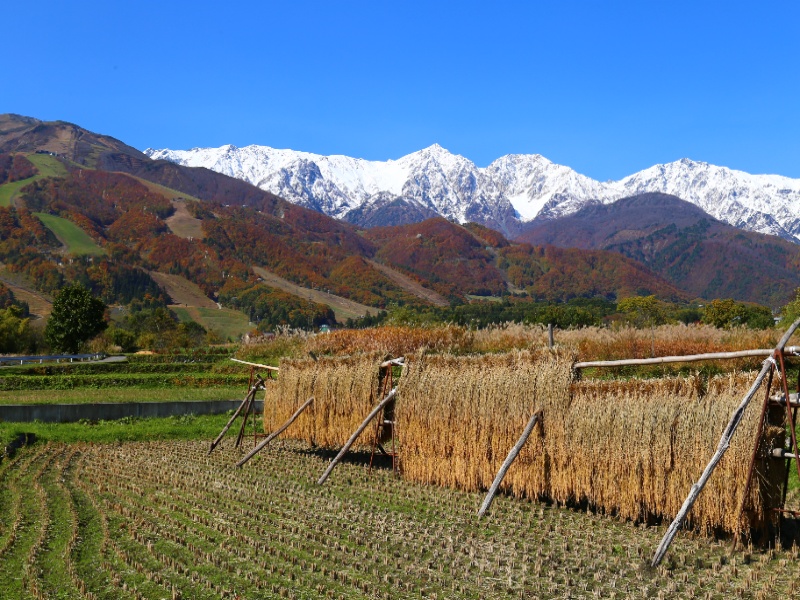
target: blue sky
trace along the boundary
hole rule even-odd
[[[615,179],[652,165],[687,157],[752,172],[800,176],[800,5],[796,2],[573,1],[545,2],[301,2],[161,2],[13,2],[4,7],[4,54],[0,109],[44,119],[62,119],[120,139],[140,149],[257,144],[380,160],[399,157],[435,142],[484,166],[502,154],[538,153],[600,180]]]

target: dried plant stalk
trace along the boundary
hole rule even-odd
[[[491,484],[499,467],[535,410],[542,407],[545,413],[566,410],[573,357],[570,353],[515,351],[506,354],[482,356],[417,355],[408,359],[408,367],[400,381],[397,419],[402,455],[401,463],[404,475],[412,480],[459,487],[470,490],[484,489]],[[542,451],[546,438],[538,426],[505,477],[502,487],[516,494],[538,496],[547,492],[545,455]],[[549,423],[544,427],[549,436]]]
[[[674,517],[715,448],[730,415],[751,386],[752,373],[733,373],[704,380],[700,376],[620,381],[573,381],[574,354],[568,350],[516,350],[503,354],[458,356],[420,353],[407,357],[395,409],[403,473],[408,479],[476,491],[488,488],[531,415],[541,408],[544,416],[504,478],[502,488],[513,495],[531,498],[546,497],[561,503],[582,503],[635,521]],[[341,447],[375,404],[381,355],[373,353],[349,357],[281,361],[280,380],[268,389],[264,412],[265,430],[275,430],[311,395],[316,399],[286,434],[325,447]],[[772,448],[782,446],[785,433],[781,427],[767,425],[743,519],[738,520],[762,403],[754,402],[748,407],[733,443],[689,516],[687,525],[702,532],[736,532],[763,525],[779,502],[785,463],[768,458]]]
[[[739,373],[719,376],[705,382],[699,377],[646,380],[572,382],[571,356],[559,353],[519,351],[493,356],[414,356],[400,384],[397,414],[404,476],[417,481],[475,490],[486,489],[532,413],[543,408],[542,428],[538,426],[504,479],[502,488],[516,496],[545,497],[564,503],[585,503],[600,510],[637,521],[674,516],[710,456],[731,413],[751,385],[753,374]],[[768,459],[769,450],[782,444],[783,429],[768,425],[756,468],[756,475],[742,523],[738,521],[761,405],[752,403],[729,450],[691,514],[689,526],[704,532],[720,531],[733,532],[763,523],[778,501],[783,472],[782,462]]]
[[[573,402],[567,418],[571,444],[581,457],[573,466],[575,481],[565,485],[563,477],[555,477],[552,490],[555,499],[582,501],[633,520],[674,516],[714,450],[730,415],[747,392],[753,378],[752,374],[736,373],[712,378],[705,389],[700,378],[667,378],[647,381],[581,382],[572,385]],[[769,449],[780,443],[779,427],[767,427],[765,445],[760,449],[757,470],[759,484],[752,486],[747,522],[739,523],[738,518],[761,410],[761,403],[751,403],[727,453],[689,516],[689,526],[704,532],[721,531],[734,532],[763,521],[769,508],[775,505],[783,469],[766,457]]]
[[[341,447],[376,403],[374,393],[378,386],[379,366],[383,356],[373,353],[344,357],[324,357],[317,360],[307,359],[287,359],[281,361],[279,380],[267,388],[264,406],[264,431],[274,431],[291,416],[297,408],[311,396],[315,398],[313,404],[302,413],[285,435],[324,447]]]

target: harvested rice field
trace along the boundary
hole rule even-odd
[[[656,571],[647,566],[666,526],[644,526],[606,515],[502,496],[497,498],[488,516],[480,521],[475,515],[483,494],[406,481],[383,469],[368,470],[366,456],[353,452],[322,487],[314,483],[333,454],[309,449],[307,444],[281,440],[239,470],[232,466],[241,455],[229,439],[210,456],[207,441],[33,445],[0,463],[0,598],[44,598],[83,599],[438,598],[800,598],[799,548],[731,551],[730,545],[683,532],[676,540],[665,562]]]

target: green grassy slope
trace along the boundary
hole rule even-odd
[[[34,164],[38,171],[38,174],[26,179],[0,185],[0,206],[10,206],[22,188],[39,179],[46,177],[55,177],[67,175],[66,167],[57,159],[49,155],[31,154],[25,156],[29,161]]]
[[[182,322],[189,321],[194,321],[202,325],[206,330],[215,332],[223,339],[236,339],[254,328],[249,322],[248,317],[242,312],[230,309],[207,308],[194,306],[180,307],[174,305],[169,308],[174,311]]]
[[[105,254],[105,251],[95,243],[93,239],[77,225],[66,219],[45,213],[34,213],[42,222],[66,247],[68,253],[76,255],[92,255],[97,256]]]

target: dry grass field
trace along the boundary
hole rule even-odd
[[[380,352],[400,357],[424,349],[429,352],[461,355],[505,352],[514,350],[547,348],[548,336],[546,328],[540,325],[506,324],[479,329],[450,325],[425,327],[397,326],[392,325],[358,330],[336,330],[324,335],[308,335],[302,332],[287,332],[265,343],[242,346],[239,358],[273,355],[276,348],[280,348],[280,356],[305,356],[309,351],[319,355],[348,355],[358,352]],[[578,361],[639,358],[741,350],[774,347],[783,332],[773,329],[760,331],[743,328],[724,330],[705,325],[663,325],[651,331],[625,327],[608,328],[590,327],[572,330],[556,330],[555,335],[556,347],[574,351]],[[723,369],[740,369],[758,367],[760,359],[739,359],[712,363],[691,363],[690,368],[699,369],[711,365]],[[654,373],[663,373],[666,367],[659,367]]]
[[[41,293],[34,290],[27,286],[21,286],[16,283],[12,283],[3,276],[7,273],[2,269],[0,269],[0,279],[12,292],[17,299],[28,303],[30,313],[41,319],[46,319],[52,311],[52,301]]]
[[[217,304],[205,295],[201,288],[194,283],[179,275],[162,273],[151,271],[149,273],[154,280],[164,289],[176,305],[183,305],[204,308],[217,308]]]
[[[366,261],[390,279],[396,284],[406,291],[436,306],[449,306],[448,300],[433,290],[426,288],[406,275],[384,264],[379,263],[375,261],[370,260]]]

